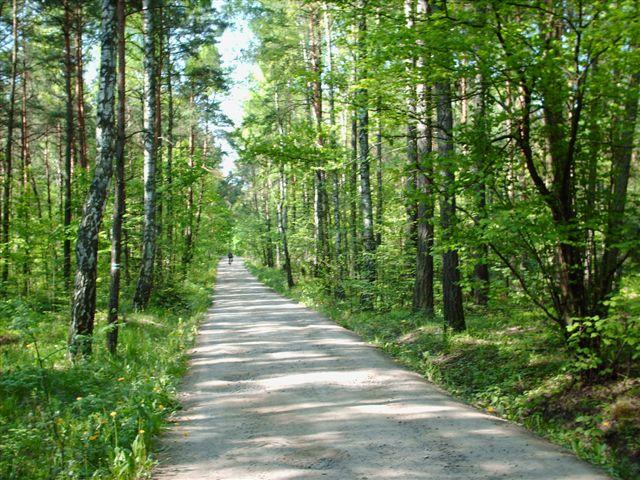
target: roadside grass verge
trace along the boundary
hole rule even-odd
[[[251,272],[269,286],[280,293],[319,310],[341,325],[359,334],[363,339],[390,354],[399,362],[447,390],[455,397],[493,414],[520,424],[558,444],[571,450],[581,458],[603,467],[614,477],[630,480],[640,478],[640,379],[636,373],[617,380],[593,385],[585,385],[572,375],[572,360],[562,340],[535,310],[503,302],[484,309],[467,309],[467,332],[452,334],[444,330],[441,319],[430,319],[402,309],[385,312],[370,312],[354,311],[348,303],[337,302],[328,295],[324,286],[313,278],[298,278],[298,285],[292,290],[287,289],[284,275],[279,270],[249,265]]]
[[[121,326],[117,357],[111,357],[105,350],[105,304],[99,306],[92,358],[72,363],[66,356],[69,308],[58,308],[48,311],[41,304],[6,301],[0,305],[0,479],[67,479],[72,478],[135,479],[148,477],[154,462],[150,453],[154,438],[162,429],[169,414],[178,408],[176,388],[187,367],[186,350],[193,345],[200,319],[209,305],[215,274],[214,269],[194,275],[191,279],[156,293],[146,312],[126,314],[126,324]]]

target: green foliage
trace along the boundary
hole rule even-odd
[[[102,346],[105,340],[104,312],[98,312],[98,326],[94,341],[94,354],[90,359],[72,363],[66,358],[67,310],[42,313],[39,305],[10,300],[3,303],[0,324],[0,338],[13,338],[12,342],[0,344],[0,477],[4,479],[107,478],[131,480],[147,476],[154,463],[150,451],[153,439],[162,429],[169,414],[179,407],[175,394],[179,379],[186,369],[186,349],[193,344],[198,322],[208,305],[215,272],[199,272],[193,271],[189,281],[166,287],[164,293],[171,292],[170,301],[165,306],[156,301],[146,312],[129,315],[120,332],[118,357],[111,357]]]
[[[640,305],[637,300],[640,292],[640,277],[636,275],[625,279],[626,284],[618,293],[606,303],[611,310],[611,314],[607,318],[594,317],[578,319],[567,328],[570,335],[568,341],[575,358],[571,366],[573,371],[580,372],[586,376],[611,377],[623,372],[628,374],[633,365],[640,360]]]

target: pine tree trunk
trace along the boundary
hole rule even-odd
[[[6,292],[7,284],[9,277],[9,273],[11,248],[10,244],[11,210],[12,173],[13,163],[13,145],[15,113],[16,88],[17,80],[18,56],[18,13],[17,0],[13,0],[12,19],[12,27],[13,45],[11,57],[11,78],[7,119],[7,135],[5,147],[5,164],[4,169],[2,231],[3,256],[2,275],[2,283],[0,286],[0,291]]]
[[[288,288],[293,288],[295,285],[292,273],[291,261],[288,247],[287,230],[287,199],[286,178],[284,170],[284,166],[280,165],[279,189],[278,210],[277,214],[278,218],[278,226],[280,235],[282,252],[284,259],[283,267],[287,280]]]
[[[28,84],[27,53],[26,40],[23,35],[21,85],[22,89],[21,108],[21,173],[20,177],[21,187],[21,197],[18,210],[19,223],[24,226],[29,225],[30,217],[30,198],[29,185],[30,155],[28,125],[27,98],[28,92]],[[21,234],[22,239],[21,246],[22,252],[21,256],[22,268],[22,293],[25,297],[29,294],[30,262],[30,233],[28,229],[24,229]]]
[[[359,244],[357,222],[358,224],[358,186],[357,182],[358,170],[358,133],[357,118],[354,113],[351,120],[351,155],[349,171],[349,187],[350,203],[349,207],[350,217],[349,227],[351,248],[350,249],[350,274],[352,278],[355,277],[358,269]]]
[[[342,283],[345,269],[344,264],[344,246],[341,216],[340,183],[340,174],[337,168],[331,172],[332,186],[333,219],[334,237],[334,270],[337,275],[337,283],[333,293],[338,297],[342,297],[344,294]],[[325,26],[326,62],[328,77],[329,119],[330,131],[329,135],[330,145],[332,149],[337,149],[336,133],[335,84],[333,77],[333,47],[331,23],[331,18],[329,14],[328,8],[325,4],[324,20]]]
[[[193,181],[190,181],[187,192],[187,223],[185,227],[184,236],[185,241],[182,264],[185,274],[188,266],[191,262],[193,254],[193,234],[194,212],[194,192]],[[193,96],[190,96],[189,102],[190,112],[188,150],[188,163],[189,169],[193,172],[195,165],[194,161],[195,151],[195,127],[193,123],[193,114],[194,104]]]
[[[144,104],[144,216],[142,242],[142,261],[133,302],[135,308],[141,310],[147,306],[152,292],[156,247],[156,148],[155,135],[157,99],[156,94],[156,38],[157,30],[155,25],[158,5],[158,0],[143,0],[144,59],[144,75],[145,81]]]
[[[173,80],[171,57],[171,49],[167,47],[166,58],[167,104],[167,154],[166,177],[167,186],[166,191],[167,202],[166,229],[167,244],[169,251],[168,266],[170,275],[172,272],[172,267],[174,263],[174,244],[173,240],[174,228],[174,224],[173,170],[174,127],[174,105],[172,84]],[[167,38],[170,38],[170,31],[167,31]]]
[[[363,244],[364,248],[361,271],[362,277],[371,284],[376,280],[376,268],[375,253],[376,247],[374,235],[373,212],[373,206],[370,181],[369,123],[368,92],[366,88],[359,88],[356,94],[356,102],[358,126],[359,163],[360,185],[360,198],[363,221]],[[359,58],[363,65],[367,55],[365,42],[367,31],[366,9],[362,1],[358,29],[358,46]],[[373,304],[373,298],[371,292],[367,292],[362,299],[365,308],[371,308]],[[361,77],[366,77],[366,70],[361,69],[360,73]]]
[[[476,214],[474,220],[478,229],[484,229],[484,221],[487,215],[487,194],[485,180],[485,170],[484,166],[488,164],[488,157],[490,153],[490,130],[487,124],[486,93],[486,87],[483,75],[478,75],[477,80],[477,93],[474,103],[474,127],[477,139],[473,154],[474,160],[472,169],[476,175],[474,180],[475,186],[474,193]],[[487,243],[481,242],[474,253],[477,259],[474,268],[474,300],[477,305],[486,306],[489,298],[490,274],[488,261],[489,249]]]
[[[125,5],[125,0],[117,0],[117,53],[118,57],[117,86],[117,127],[115,153],[115,191],[112,226],[111,253],[110,286],[108,312],[108,322],[110,326],[107,336],[107,347],[109,352],[114,355],[117,351],[120,289],[122,265],[122,230],[124,218],[126,197],[125,196],[125,161],[124,152],[126,139],[125,134],[126,80],[125,33],[126,22]]]
[[[95,311],[98,244],[98,235],[113,167],[115,127],[116,51],[116,0],[103,0],[101,8],[101,50],[99,88],[97,111],[97,130],[98,134],[96,142],[98,154],[93,178],[84,207],[76,243],[76,256],[77,266],[72,311],[72,318],[69,341],[69,350],[72,356],[85,356],[91,353]]]
[[[407,236],[405,258],[409,260],[414,254],[417,247],[417,210],[416,191],[418,162],[417,143],[417,104],[416,89],[412,79],[413,73],[416,68],[416,60],[413,56],[405,60],[405,68],[408,78],[408,85],[406,86],[407,96],[406,152],[405,204],[407,219]],[[413,0],[405,0],[405,22],[408,29],[414,29],[415,17]]]
[[[87,146],[85,114],[84,89],[83,64],[83,46],[82,42],[83,26],[83,9],[82,2],[78,2],[76,17],[75,43],[76,49],[75,58],[76,56],[76,95],[77,111],[78,133],[78,160],[81,167],[86,170],[89,168]]]
[[[155,214],[156,234],[155,261],[156,265],[154,275],[155,281],[161,285],[163,281],[164,254],[162,242],[157,240],[162,238],[164,206],[163,179],[163,146],[162,123],[162,104],[161,100],[162,90],[162,67],[164,63],[164,18],[162,5],[158,6],[156,34],[157,52],[155,63],[156,89],[156,106],[154,124],[154,139],[156,155],[156,179],[155,183],[156,195],[156,209]]]
[[[72,82],[73,68],[71,44],[72,14],[70,0],[64,0],[64,20],[63,27],[64,49],[64,61],[65,101],[66,105],[65,122],[65,136],[64,175],[64,216],[63,269],[64,280],[66,288],[69,288],[71,279],[71,244],[70,229],[72,217],[72,192],[71,185],[75,139],[74,126]]]
[[[323,130],[323,103],[321,45],[320,23],[317,8],[310,13],[309,24],[309,32],[310,44],[309,51],[310,67],[313,77],[311,84],[311,102],[316,125],[316,144],[321,151],[325,145],[325,136]],[[314,217],[316,228],[316,247],[315,274],[319,275],[326,270],[328,262],[328,214],[326,176],[324,165],[316,165],[315,172],[314,207]]]
[[[435,88],[437,100],[438,146],[438,154],[440,165],[441,187],[440,211],[441,219],[442,237],[445,248],[443,255],[442,277],[443,287],[443,308],[445,324],[455,331],[461,331],[466,328],[462,301],[462,293],[460,285],[460,278],[458,252],[449,245],[453,240],[453,234],[456,218],[455,173],[453,142],[453,116],[451,98],[451,87],[448,81],[441,81],[436,83]]]
[[[418,165],[416,180],[416,186],[420,198],[417,205],[417,237],[416,268],[413,299],[413,309],[422,311],[428,316],[432,316],[434,312],[434,260],[433,256],[434,234],[434,205],[433,170],[431,157],[433,140],[432,123],[432,117],[429,104],[430,88],[423,84],[419,84],[417,88],[419,111],[419,122],[417,127],[418,137],[417,143]]]

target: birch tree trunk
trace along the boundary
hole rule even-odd
[[[72,319],[69,340],[69,350],[72,356],[85,356],[91,354],[95,310],[98,243],[98,235],[113,165],[115,133],[115,108],[116,66],[116,0],[103,0],[101,7],[101,52],[97,114],[97,147],[98,155],[93,178],[84,207],[76,243],[76,256],[77,266],[72,311]]]
[[[153,286],[153,277],[156,247],[156,224],[155,220],[156,188],[156,146],[155,137],[156,115],[156,57],[155,46],[156,30],[155,26],[157,5],[159,0],[143,0],[144,57],[144,75],[145,81],[144,104],[144,215],[142,245],[142,261],[133,302],[135,309],[144,309],[148,304]]]

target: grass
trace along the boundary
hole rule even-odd
[[[572,360],[561,339],[534,309],[527,309],[504,302],[486,309],[467,309],[467,332],[453,335],[443,329],[441,320],[430,320],[406,310],[398,309],[382,313],[354,311],[347,302],[336,303],[314,279],[300,279],[297,288],[288,291],[282,271],[251,265],[252,273],[277,291],[317,309],[391,355],[399,362],[449,391],[453,396],[488,412],[518,423],[562,446],[570,449],[582,458],[604,468],[615,477],[629,480],[640,478],[640,378],[629,376],[595,385],[585,385],[572,375]]]
[[[72,478],[135,479],[148,477],[154,463],[151,453],[154,438],[165,426],[168,415],[177,409],[176,387],[187,366],[186,351],[193,343],[199,322],[210,301],[210,292],[215,276],[215,270],[200,273],[197,279],[157,293],[152,306],[143,313],[129,313],[120,334],[118,355],[112,358],[105,350],[105,311],[98,312],[93,356],[89,359],[73,363],[66,358],[66,341],[68,330],[68,308],[58,308],[43,312],[42,305],[25,304],[18,301],[6,301],[1,305],[0,318],[0,479],[67,479]]]

